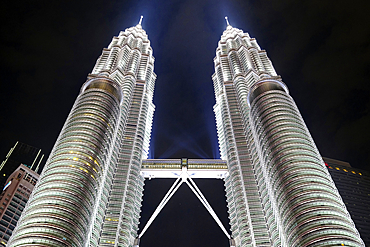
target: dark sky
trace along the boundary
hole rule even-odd
[[[230,24],[247,32],[257,40],[262,49],[266,50],[278,74],[282,76],[298,106],[320,151],[323,156],[350,162],[353,167],[370,170],[370,86],[369,82],[370,60],[370,17],[368,13],[370,2],[364,1],[273,1],[256,1],[179,0],[165,1],[155,0],[117,1],[5,1],[0,8],[1,39],[0,92],[1,119],[0,124],[0,160],[4,157],[17,140],[40,148],[48,155],[82,85],[102,50],[119,31],[137,24],[140,15],[144,15],[143,26],[149,36],[154,53],[157,78],[154,100],[156,106],[151,143],[151,158],[219,158],[213,108],[215,102],[211,77],[214,71],[213,62],[218,40],[226,27],[224,16],[229,16]],[[142,239],[142,246],[227,246],[226,239],[188,188],[184,185],[158,218]],[[227,224],[222,181],[203,181],[197,182]],[[152,212],[173,181],[166,180],[153,180],[146,183],[144,209]],[[144,224],[151,213],[145,212],[141,220]]]

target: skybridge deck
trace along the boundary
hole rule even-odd
[[[228,174],[227,163],[225,160],[217,159],[191,159],[184,158],[180,159],[146,159],[142,161],[141,174],[146,178],[177,178],[184,172],[188,173],[189,177],[194,178],[216,178],[220,179],[225,178]]]

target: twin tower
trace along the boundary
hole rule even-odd
[[[178,177],[168,194],[169,198],[183,181],[187,183],[211,212],[210,206],[191,179],[193,175],[197,177],[216,177],[224,179],[231,230],[230,244],[237,247],[268,247],[365,246],[329,174],[299,111],[287,88],[275,71],[266,53],[250,35],[228,24],[219,41],[214,60],[215,72],[212,76],[216,101],[214,108],[221,156],[221,160],[147,160],[154,109],[153,96],[156,77],[154,70],[154,59],[147,34],[142,28],[141,23],[127,29],[114,38],[98,59],[92,72],[83,85],[46,164],[39,181],[7,246],[69,246],[73,247],[104,246],[130,247],[139,245],[138,227],[145,177]]]

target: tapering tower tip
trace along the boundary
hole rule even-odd
[[[230,26],[228,19],[227,15],[226,17],[225,15],[225,19],[228,27],[229,26]]]
[[[139,25],[141,25],[143,17],[142,15],[140,18]]]

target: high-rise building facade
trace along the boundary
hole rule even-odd
[[[265,51],[261,50],[256,40],[243,31],[228,24],[219,41],[214,61],[215,71],[213,77],[216,103],[214,107],[216,118],[221,157],[228,162],[229,175],[225,180],[226,191],[232,235],[237,246],[290,246],[364,246],[362,241],[313,141],[300,113],[287,88],[275,71]]]
[[[22,164],[9,176],[9,177],[1,193],[0,198],[0,246],[5,246],[11,235],[21,215],[33,189],[40,175],[35,171]]]
[[[323,157],[325,164],[348,210],[366,246],[370,246],[370,173],[367,171],[351,167],[349,163]]]
[[[0,188],[4,185],[10,175],[21,164],[22,164],[33,170],[37,173],[44,162],[43,161],[44,154],[42,154],[41,149],[37,148],[21,142],[17,141],[15,145],[11,148],[5,158],[0,165],[0,170],[1,174],[0,179]]]
[[[84,83],[43,170],[40,179],[7,246],[130,246],[135,239],[138,226],[144,179],[140,174],[141,160],[147,158],[154,107],[152,101],[156,76],[154,72],[154,59],[147,34],[142,28],[141,22],[137,25],[127,29],[114,38],[98,59],[92,72]]]
[[[222,161],[206,160],[142,160],[147,157],[154,106],[152,101],[156,76],[153,71],[154,60],[147,35],[139,23],[136,27],[129,28],[115,37],[99,58],[92,72],[82,87],[21,218],[9,242],[9,246],[138,246],[137,234],[144,181],[144,177],[151,178],[165,173],[178,177],[164,200],[164,204],[183,182],[189,185],[221,226],[209,204],[191,180],[193,173],[203,177],[217,177],[225,180],[226,192],[232,236],[224,231],[232,246],[242,247],[273,246],[293,247],[314,246],[364,246],[356,229],[293,100],[289,95],[287,88],[276,73],[266,54],[248,34],[228,25],[222,36],[216,51],[214,82],[216,101],[215,110],[219,142]]]

